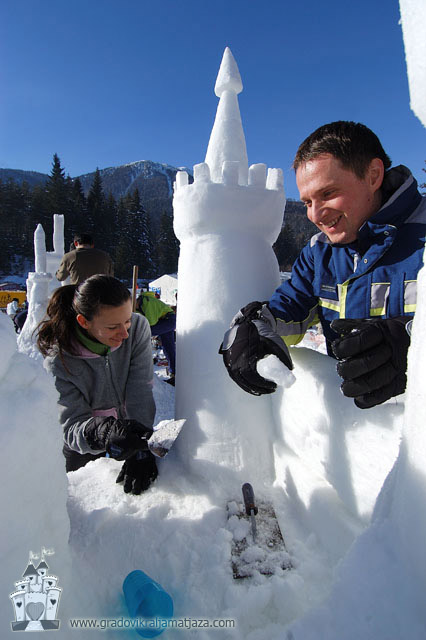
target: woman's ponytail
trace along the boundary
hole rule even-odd
[[[48,356],[56,347],[60,354],[64,352],[73,353],[75,349],[73,345],[75,333],[76,313],[73,307],[73,302],[77,285],[66,285],[55,290],[50,299],[47,309],[47,317],[38,325],[37,346],[43,356]]]

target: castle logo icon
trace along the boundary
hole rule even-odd
[[[16,590],[9,595],[14,609],[15,621],[10,623],[13,631],[33,631],[58,630],[60,622],[57,618],[57,614],[62,588],[57,586],[58,578],[49,574],[45,557],[54,554],[54,550],[42,547],[41,554],[35,554],[30,551],[28,565],[22,576],[22,579],[15,582]]]

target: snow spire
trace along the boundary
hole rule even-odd
[[[222,171],[224,162],[238,162],[239,185],[248,185],[248,162],[245,138],[242,125],[237,95],[242,91],[243,87],[238,67],[229,47],[225,48],[215,87],[215,93],[220,99],[207,150],[205,161],[209,166],[211,178],[214,182],[222,182]]]
[[[64,251],[64,215],[54,214],[53,219],[54,232],[53,235],[53,241],[54,253],[58,254],[63,257]]]
[[[46,254],[45,237],[45,233],[43,228],[41,224],[38,224],[34,233],[34,241],[35,263],[35,273],[46,273]]]

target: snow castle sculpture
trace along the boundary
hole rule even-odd
[[[53,236],[54,252],[46,252],[45,235],[42,225],[38,224],[34,234],[35,271],[28,273],[27,284],[28,315],[23,328],[18,338],[18,345],[19,351],[36,358],[39,354],[34,344],[34,330],[45,315],[49,297],[53,290],[59,286],[58,280],[51,274],[56,272],[64,252],[64,216],[54,214],[54,231]]]
[[[23,575],[23,579],[15,582],[16,590],[10,595],[15,615],[15,620],[12,624],[12,631],[39,631],[59,629],[60,623],[57,618],[57,614],[62,588],[57,586],[58,577],[51,575],[47,575],[48,566],[44,559],[44,554],[47,550],[43,548],[41,561],[36,568],[32,563],[31,554],[29,563]]]
[[[265,163],[249,166],[237,95],[243,90],[238,68],[230,50],[226,47],[214,90],[220,100],[204,163],[194,166],[194,183],[189,185],[187,172],[177,173],[173,203],[175,232],[181,243],[178,273],[179,285],[177,337],[176,417],[185,417],[188,421],[178,445],[185,464],[200,473],[211,463],[237,472],[250,481],[269,481],[273,466],[270,443],[259,435],[266,421],[272,420],[269,399],[249,396],[230,381],[218,352],[218,348],[234,314],[250,300],[266,300],[279,283],[279,268],[272,246],[281,229],[285,202],[282,169],[267,169]],[[254,434],[252,424],[257,424],[259,432]],[[251,468],[251,478],[243,475]],[[227,473],[221,473],[221,477],[226,481]],[[253,478],[255,468],[258,478]]]

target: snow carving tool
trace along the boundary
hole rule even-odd
[[[292,566],[272,503],[263,499],[255,501],[254,491],[251,484],[245,483],[242,487],[243,503],[237,499],[227,502],[227,511],[228,517],[226,529],[232,533],[231,552],[231,564],[234,579],[251,578],[260,574],[266,576],[281,575]]]
[[[179,420],[165,420],[160,422],[154,427],[154,431],[148,441],[148,448],[154,455],[161,458],[167,455],[179,434],[186,420],[187,419],[181,419]]]
[[[254,543],[256,540],[256,536],[257,530],[255,517],[258,513],[258,509],[255,504],[255,500],[253,486],[249,483],[245,483],[242,487],[242,491],[246,513],[250,517],[251,521],[252,534]]]

